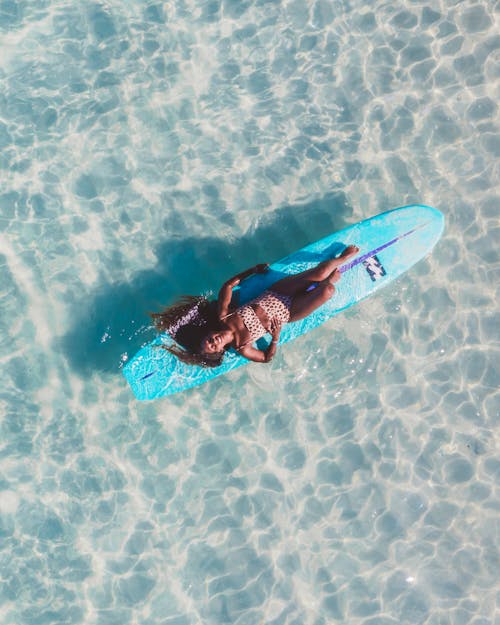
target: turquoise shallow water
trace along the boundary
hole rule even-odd
[[[8,625],[40,624],[153,625],[235,624],[484,625],[498,623],[500,557],[498,420],[498,194],[500,41],[497,6],[492,2],[249,1],[64,3],[46,0],[31,2],[0,2],[0,288],[2,363],[0,470],[0,623]],[[334,230],[387,209],[417,201],[438,207],[446,215],[446,231],[434,254],[385,291],[282,350],[271,366],[251,365],[188,393],[145,405],[135,401],[120,372],[121,365],[152,335],[145,312],[183,292],[215,291],[222,280],[256,262],[274,260]]]

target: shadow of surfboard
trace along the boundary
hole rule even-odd
[[[272,262],[347,225],[352,210],[343,192],[329,194],[318,200],[306,204],[282,207],[264,216],[240,238],[228,241],[214,237],[192,237],[168,239],[156,248],[157,264],[151,269],[137,272],[130,281],[111,283],[102,281],[91,296],[73,304],[71,314],[73,325],[54,347],[63,352],[73,371],[86,378],[97,371],[110,374],[118,374],[124,354],[131,356],[156,335],[147,313],[169,304],[182,294],[194,294],[212,292],[215,297],[221,284],[231,276],[259,262]],[[270,272],[264,276],[264,287],[285,276],[280,272]],[[317,263],[318,255],[304,252],[304,263]],[[331,250],[333,256],[342,249],[341,244],[338,249]]]

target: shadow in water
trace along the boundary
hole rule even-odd
[[[60,340],[60,347],[74,371],[86,377],[97,371],[117,373],[124,353],[130,358],[144,344],[155,336],[146,312],[156,310],[175,301],[182,294],[217,293],[222,283],[231,276],[259,262],[273,262],[317,240],[345,227],[352,211],[343,193],[332,193],[319,200],[303,205],[283,207],[263,217],[238,240],[225,241],[211,236],[196,238],[188,236],[181,240],[174,239],[162,243],[155,251],[158,261],[153,269],[139,272],[127,283],[102,284],[93,296],[78,303],[73,312],[74,325]]]

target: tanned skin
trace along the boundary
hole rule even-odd
[[[234,276],[223,284],[218,294],[218,315],[221,322],[221,331],[211,331],[201,342],[202,353],[211,354],[221,352],[228,347],[232,347],[249,360],[262,363],[269,362],[275,354],[281,331],[281,326],[267,316],[266,312],[258,305],[254,306],[255,314],[273,338],[268,348],[264,351],[245,343],[250,339],[249,333],[240,315],[231,315],[230,304],[234,287],[240,284],[242,280],[255,273],[264,273],[268,270],[269,264],[260,264]],[[321,262],[315,267],[295,275],[288,276],[276,282],[269,287],[273,292],[292,297],[289,322],[301,320],[308,316],[333,296],[335,292],[334,284],[340,280],[341,274],[338,267],[359,253],[359,247],[350,245],[336,258]],[[310,291],[306,290],[314,284],[315,288]]]

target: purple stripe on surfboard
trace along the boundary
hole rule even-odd
[[[430,222],[427,222],[397,237],[373,250],[370,251],[355,259],[351,262],[347,263],[339,268],[339,272],[343,273],[373,256],[413,233],[426,225]]]
[[[343,273],[366,260],[371,257],[394,244],[400,240],[408,236],[426,225],[430,222],[427,222],[397,237],[373,250],[370,251],[357,258],[351,262],[347,263],[339,268],[340,272]],[[150,377],[155,374],[159,370],[155,370],[138,379],[142,381]],[[307,289],[308,290],[312,289],[311,288]]]

